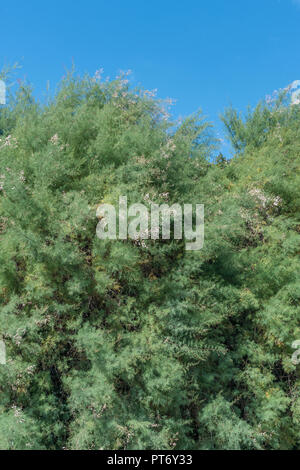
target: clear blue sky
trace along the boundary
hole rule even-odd
[[[104,74],[113,77],[120,70],[133,70],[133,80],[149,89],[157,88],[160,97],[172,97],[178,101],[172,112],[175,117],[189,114],[201,107],[210,120],[217,122],[219,113],[230,103],[244,111],[248,104],[252,105],[275,89],[282,88],[300,77],[300,0],[147,0],[59,0],[45,2],[34,0],[14,0],[0,3],[0,66],[18,61],[24,66],[18,73],[19,78],[26,77],[34,86],[39,97],[46,86],[48,79],[52,91],[67,68],[71,68],[72,58],[79,72],[94,73],[96,69],[104,67]],[[217,123],[218,131],[222,127]]]

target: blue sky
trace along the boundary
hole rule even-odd
[[[201,107],[210,120],[215,121],[218,132],[222,129],[217,117],[230,103],[242,111],[276,89],[284,87],[300,77],[300,0],[159,0],[105,0],[52,0],[47,3],[35,0],[0,2],[0,66],[17,61],[23,65],[17,74],[21,79],[25,77],[35,86],[37,96],[41,96],[49,79],[52,91],[66,70],[70,68],[73,60],[79,72],[88,72],[92,74],[99,68],[104,68],[104,75],[113,77],[121,70],[132,69],[134,83],[139,83],[149,90],[157,88],[159,97],[170,97],[177,100],[172,112],[175,117],[187,115]]]

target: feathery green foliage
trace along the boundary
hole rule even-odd
[[[231,160],[212,163],[213,140],[209,126],[198,113],[177,126],[166,116],[163,103],[141,90],[131,90],[125,76],[104,84],[88,77],[80,79],[70,74],[63,82],[55,98],[45,105],[37,104],[26,86],[22,86],[6,107],[0,108],[0,334],[6,343],[8,364],[0,366],[0,449],[300,449],[300,429],[299,369],[291,362],[291,343],[300,338],[300,247],[300,110],[280,102],[275,107],[260,105],[243,120],[232,109],[223,118],[238,154]],[[119,195],[127,195],[129,203],[203,203],[205,207],[205,243],[202,251],[188,252],[181,240],[144,241],[99,240],[96,236],[96,208],[102,202],[118,204]]]

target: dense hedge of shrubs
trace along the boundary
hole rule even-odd
[[[215,142],[210,127],[198,113],[178,124],[166,114],[165,104],[146,90],[132,89],[125,76],[104,84],[95,77],[76,78],[72,73],[62,83],[56,96],[43,105],[36,102],[24,84],[0,111],[0,337],[6,343],[7,363],[0,366],[0,449],[300,449],[300,429],[299,368],[292,361],[292,342],[300,338],[300,106],[287,106],[284,96],[270,104],[262,103],[243,120],[234,110],[228,110],[223,118],[236,151],[233,159],[213,158]],[[96,237],[96,208],[102,202],[118,204],[119,195],[127,195],[129,203],[201,203],[205,205],[205,242],[202,251],[186,251],[184,240],[101,240]]]

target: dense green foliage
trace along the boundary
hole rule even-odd
[[[234,159],[212,161],[213,141],[209,127],[198,114],[175,126],[165,114],[163,104],[146,91],[130,89],[125,76],[104,84],[95,79],[78,79],[71,75],[63,82],[55,98],[43,106],[36,103],[27,88],[21,85],[18,92],[0,112],[0,334],[7,347],[7,365],[0,365],[0,449],[300,449],[300,429],[299,368],[291,362],[293,340],[300,339],[300,246],[300,110],[279,100],[275,105],[260,105],[243,120],[234,110],[228,110],[223,118],[236,151]],[[137,202],[200,203],[205,204],[205,243],[202,251],[186,252],[184,241],[103,241],[96,237],[96,208],[102,201],[118,205],[119,195],[127,195],[129,204]]]

